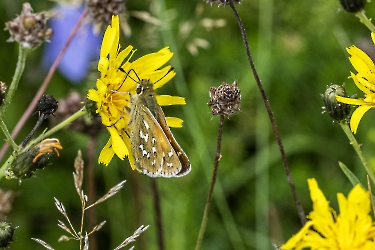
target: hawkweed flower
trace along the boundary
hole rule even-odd
[[[341,250],[368,250],[375,249],[375,226],[370,215],[371,207],[370,194],[363,189],[358,183],[350,192],[347,198],[341,193],[337,193],[338,204],[341,214],[337,214],[330,206],[323,193],[319,188],[315,179],[308,179],[308,183],[310,191],[311,200],[313,201],[313,209],[308,216],[309,220],[298,233],[291,237],[285,244],[280,247],[284,250],[299,249],[303,249],[307,248],[312,249]]]
[[[365,98],[354,99],[356,98],[349,98],[340,96],[336,96],[337,101],[344,103],[358,106],[353,113],[350,122],[350,126],[353,133],[356,133],[360,121],[364,114],[370,109],[375,107],[375,66],[373,62],[369,56],[364,52],[360,49],[353,45],[346,49],[350,55],[349,59],[351,63],[357,72],[357,74],[351,72],[350,78],[352,78],[357,87],[363,92]],[[375,42],[375,33],[371,34],[374,44]]]
[[[11,36],[7,41],[11,42],[15,41],[19,43],[25,48],[35,48],[45,41],[49,41],[53,33],[52,29],[48,28],[46,23],[48,18],[44,12],[34,14],[31,5],[28,3],[24,3],[22,7],[22,12],[18,17],[13,20],[6,23],[6,30],[9,30]]]
[[[101,34],[96,34],[94,31],[94,26],[92,22],[84,22],[80,27],[77,33],[71,42],[64,55],[58,67],[60,73],[72,83],[79,83],[85,78],[90,68],[90,63],[98,58],[101,40]],[[84,9],[83,5],[71,5],[66,4],[57,6],[54,10],[55,14],[49,22],[54,31],[54,36],[51,38],[51,42],[46,44],[44,50],[42,62],[42,67],[48,70],[56,59],[58,55],[61,51],[78,21]]]
[[[130,144],[129,137],[130,133],[128,125],[129,119],[129,115],[130,95],[134,95],[136,90],[136,86],[138,79],[148,79],[154,83],[154,89],[160,88],[171,79],[175,76],[175,72],[171,70],[170,66],[158,69],[170,60],[173,54],[167,47],[162,49],[157,52],[146,55],[132,62],[129,61],[134,52],[130,45],[123,50],[120,49],[119,40],[119,20],[118,16],[113,16],[112,23],[106,30],[103,39],[98,66],[98,69],[101,75],[96,84],[96,89],[92,89],[88,91],[87,98],[95,102],[97,107],[96,113],[99,114],[102,120],[102,124],[106,126],[111,137],[101,152],[98,161],[108,165],[115,154],[122,160],[127,155],[133,169],[135,169],[133,159],[130,150]],[[181,97],[175,97],[167,95],[159,95],[155,98],[160,106],[181,104],[185,104],[185,99]],[[167,117],[167,122],[170,127],[182,127],[182,120],[177,118],[171,118]]]

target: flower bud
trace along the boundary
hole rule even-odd
[[[0,224],[0,248],[4,249],[8,247],[13,241],[13,236],[15,229],[10,225],[12,224],[5,221],[1,221]]]
[[[40,116],[44,115],[44,119],[46,119],[49,115],[53,115],[58,108],[58,103],[53,96],[48,94],[44,94],[38,102],[37,108],[39,115]]]
[[[342,5],[343,9],[350,13],[354,13],[358,12],[363,9],[366,3],[366,0],[340,0],[340,4]]]
[[[110,24],[112,19],[113,14],[114,15],[118,15],[124,12],[125,10],[125,6],[126,0],[86,0],[87,6],[87,8],[89,12],[90,17],[97,23],[101,23],[102,22],[106,25]]]
[[[345,85],[341,86],[335,84],[331,84],[326,90],[324,94],[325,95],[321,94],[321,96],[325,104],[324,110],[328,113],[329,113],[332,118],[339,122],[345,120],[348,116],[350,112],[351,106],[348,104],[343,103],[339,102],[336,100],[336,96],[341,96],[345,97],[347,96],[346,91],[344,86]]]
[[[52,138],[50,139],[46,139],[39,143],[35,146],[26,151],[21,153],[15,157],[15,160],[11,163],[12,167],[6,170],[7,176],[9,178],[15,178],[20,180],[30,178],[34,174],[36,170],[41,169],[47,166],[49,162],[50,154],[54,151],[59,156],[57,149],[63,149],[58,139]]]

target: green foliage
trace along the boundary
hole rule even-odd
[[[171,62],[177,73],[172,85],[158,90],[158,94],[172,94],[186,97],[187,106],[164,108],[165,116],[176,116],[184,119],[184,128],[172,130],[178,142],[188,155],[192,165],[192,172],[184,178],[158,179],[163,217],[166,249],[192,249],[196,241],[209,188],[216,148],[219,117],[212,117],[207,104],[209,87],[237,79],[242,92],[242,111],[225,122],[218,178],[202,249],[271,249],[271,243],[282,244],[301,227],[271,125],[249,66],[238,25],[229,6],[211,7],[202,1],[169,1],[162,1],[146,1],[127,1],[128,11],[148,11],[164,23],[160,29],[130,16],[128,23],[133,30],[130,38],[120,37],[123,47],[131,43],[137,50],[135,58],[168,45],[175,54]],[[327,114],[321,115],[322,102],[320,95],[330,83],[341,84],[346,81],[348,95],[355,94],[354,82],[347,78],[352,69],[345,48],[353,43],[359,47],[371,44],[370,33],[354,16],[342,11],[337,11],[340,7],[338,1],[276,1],[243,1],[237,8],[245,26],[257,70],[264,85],[278,125],[296,187],[306,213],[312,209],[307,186],[307,178],[315,177],[334,208],[338,191],[346,194],[352,186],[336,162],[343,161],[362,184],[366,183],[365,173],[355,153],[338,124],[332,124],[332,120]],[[80,202],[75,192],[72,175],[74,158],[80,148],[87,158],[87,144],[93,142],[83,135],[65,129],[55,134],[63,146],[60,157],[52,156],[53,165],[36,173],[36,177],[23,181],[20,186],[16,180],[1,179],[1,188],[15,190],[17,195],[8,219],[17,228],[12,249],[44,249],[30,237],[43,239],[57,249],[77,249],[75,242],[56,243],[64,232],[56,226],[61,216],[54,205],[53,197],[57,198],[75,214],[73,223],[80,224]],[[99,249],[113,249],[141,225],[152,225],[135,243],[136,249],[157,249],[153,202],[149,177],[131,170],[127,160],[114,159],[108,167],[95,164],[95,186],[99,195],[126,178],[127,182],[118,195],[97,206],[97,223],[107,219],[107,224],[97,233]],[[19,88],[5,118],[7,126],[12,130],[36,92],[46,74],[39,65],[43,47],[29,53]],[[88,88],[92,88],[99,74],[94,63],[87,79],[80,85],[72,85],[57,72],[46,92],[59,99],[64,97],[73,89],[85,94]],[[9,33],[0,31],[0,80],[9,84],[17,62],[18,46],[14,43],[6,43]],[[374,166],[375,132],[371,126],[374,120],[371,110],[363,119],[356,136],[370,164]],[[15,17],[21,10],[21,2],[7,0],[0,3],[0,17],[3,23]],[[200,25],[203,18],[224,19],[226,26],[208,31]],[[206,39],[210,45],[207,49],[198,48],[198,55],[192,55],[187,48],[195,38]],[[109,137],[106,130],[95,138],[95,163],[100,151]],[[36,122],[38,116],[32,116],[15,141],[20,144]],[[29,1],[36,12],[54,7],[50,1]],[[193,28],[189,34],[182,37],[180,27],[188,22]],[[369,18],[375,15],[374,4],[369,3],[366,9]],[[49,125],[45,122],[39,132]],[[97,199],[89,196],[89,203]]]

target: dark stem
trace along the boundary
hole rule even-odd
[[[164,250],[165,248],[164,234],[163,230],[162,217],[162,213],[161,209],[159,192],[155,178],[151,178],[151,189],[154,199],[154,203],[155,219],[157,235],[158,245],[158,249],[160,250]]]
[[[257,72],[251,55],[245,30],[244,26],[240,17],[237,11],[234,6],[233,0],[229,0],[229,4],[232,9],[237,20],[240,28],[243,40],[245,47],[248,60],[255,79],[268,113],[275,135],[279,148],[281,154],[282,160],[287,177],[290,187],[292,191],[294,201],[297,208],[301,223],[304,225],[306,221],[305,213],[298,197],[294,182],[289,169],[286,156],[281,138],[274,116],[269,102],[264,89],[261,83],[259,76]]]
[[[14,140],[26,122],[33,112],[37,105],[38,101],[44,93],[51,80],[52,76],[53,76],[65,53],[72,40],[78,31],[83,21],[87,14],[87,9],[85,9],[81,15],[81,16],[77,23],[66,42],[59,54],[52,65],[46,77],[32,101],[18,122],[11,134]],[[0,151],[0,160],[3,158],[6,152],[9,147],[9,143],[4,143],[4,144]]]
[[[143,212],[144,208],[143,203],[143,198],[141,190],[140,176],[142,176],[137,172],[139,171],[132,171],[130,172],[131,176],[131,180],[132,190],[135,207],[135,219],[136,225],[142,225],[144,220],[143,219]],[[139,237],[137,240],[138,246],[137,244],[137,249],[143,250],[147,249],[146,244],[146,240],[145,242],[144,237]]]
[[[224,117],[222,114],[220,117],[220,122],[219,126],[217,143],[217,147],[214,165],[212,177],[209,191],[203,216],[200,229],[197,240],[195,248],[195,250],[199,250],[201,247],[202,242],[208,219],[208,216],[211,203],[215,184],[218,170],[219,162],[221,158],[221,148],[222,136],[224,121]]]
[[[96,154],[96,150],[97,141],[96,136],[90,135],[87,150],[87,180],[86,185],[87,189],[87,196],[92,200],[96,200],[96,189],[95,176]],[[87,214],[88,230],[91,230],[97,223],[97,215],[95,205],[93,207],[87,210]],[[97,233],[90,234],[89,241],[90,250],[98,250],[97,237]]]
[[[33,135],[34,135],[36,131],[42,123],[46,118],[47,117],[43,114],[41,114],[38,119],[37,122],[34,127],[26,138],[22,143],[22,147],[25,147],[30,140]]]

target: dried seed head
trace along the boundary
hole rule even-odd
[[[11,42],[15,41],[19,43],[25,48],[35,48],[39,46],[42,42],[47,41],[52,37],[53,33],[52,29],[48,28],[46,24],[48,18],[44,12],[38,13],[32,13],[33,11],[29,3],[24,3],[23,5],[21,14],[18,17],[11,21],[6,22],[6,30],[9,30],[11,36],[7,41]]]
[[[125,10],[125,4],[126,0],[86,0],[89,13],[89,14],[93,20],[97,23],[102,23],[102,22],[106,25],[110,24],[112,19],[112,15],[118,15],[124,12]]]
[[[324,111],[325,111],[330,114],[330,116],[334,119],[339,122],[345,120],[349,116],[351,107],[349,104],[341,103],[336,100],[336,96],[340,96],[347,97],[346,91],[344,86],[345,85],[341,86],[335,84],[331,84],[329,87],[328,85],[324,95],[322,93],[321,96],[325,104],[325,107],[323,107]]]
[[[40,117],[41,116],[43,115],[46,119],[49,115],[54,115],[58,108],[58,103],[53,96],[48,94],[44,94],[38,102],[37,109]]]
[[[220,6],[221,5],[229,5],[230,1],[233,1],[233,3],[237,4],[241,3],[241,0],[205,0],[206,2],[206,3],[210,4],[211,7],[214,3],[217,3],[218,5],[219,8]]]
[[[5,94],[7,87],[6,89],[6,85],[5,83],[0,81],[0,107],[4,102]]]
[[[350,13],[354,13],[358,12],[363,9],[366,3],[366,0],[340,0],[340,3],[344,10]]]
[[[42,169],[47,166],[49,162],[50,154],[54,152],[59,156],[57,149],[63,149],[58,139],[54,138],[50,139],[46,139],[39,143],[35,146],[24,152],[16,156],[14,161],[12,162],[11,167],[6,170],[7,178],[26,179],[31,177],[37,169]]]
[[[15,230],[11,225],[11,223],[5,221],[1,221],[0,224],[0,248],[2,248],[3,249],[8,247],[13,241],[13,235]]]
[[[237,80],[230,85],[224,82],[218,87],[213,87],[215,86],[210,87],[209,95],[211,99],[208,104],[212,109],[212,115],[223,115],[228,117],[241,110],[241,92],[237,85]]]

